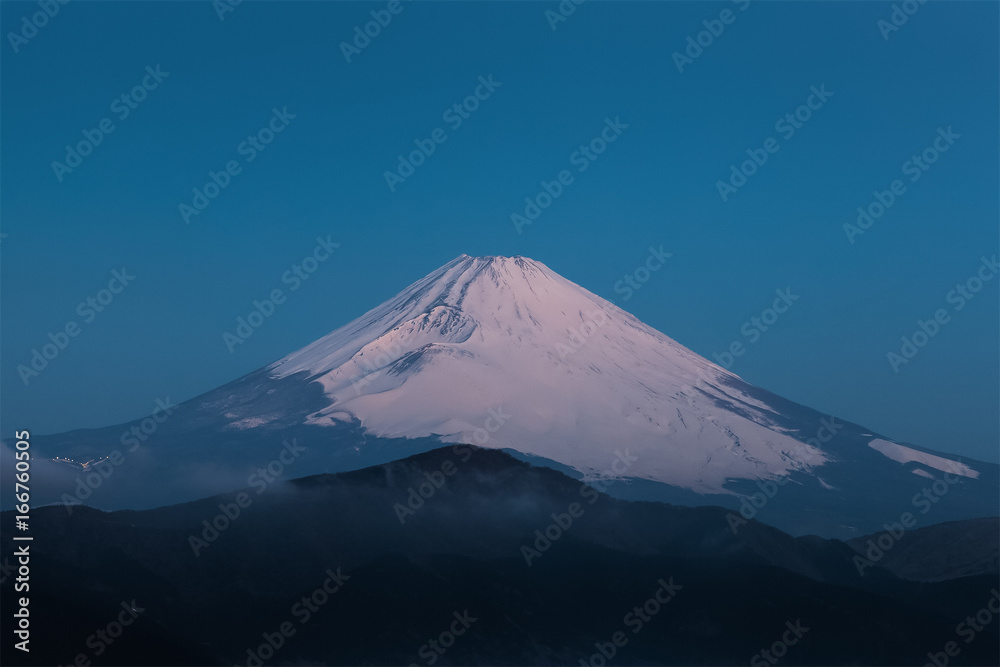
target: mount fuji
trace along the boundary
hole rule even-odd
[[[79,501],[99,507],[150,507],[242,487],[278,460],[283,478],[355,469],[457,442],[502,449],[531,462],[565,471],[619,497],[731,508],[743,520],[755,518],[793,533],[851,538],[875,531],[910,511],[920,525],[997,515],[1000,467],[902,443],[782,398],[750,384],[534,260],[522,257],[473,257],[462,255],[416,282],[385,303],[275,363],[175,407],[137,447],[124,448],[130,424],[34,438],[35,450],[47,456],[42,493],[53,502]],[[277,457],[294,440],[295,457]]]

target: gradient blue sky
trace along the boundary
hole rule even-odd
[[[992,280],[897,374],[885,356],[946,302],[947,292],[974,272],[998,247],[998,9],[995,2],[928,2],[886,41],[876,25],[893,11],[889,2],[752,2],[745,12],[728,2],[586,2],[553,32],[544,14],[559,3],[410,2],[350,64],[337,46],[387,3],[244,2],[220,21],[210,2],[80,2],[68,3],[16,53],[5,38],[0,58],[2,129],[0,275],[3,433],[26,427],[42,433],[117,423],[151,413],[156,398],[187,399],[269,363],[345,323],[461,253],[531,256],[709,358],[739,339],[742,324],[772,303],[775,289],[789,287],[802,298],[731,367],[752,383],[900,440],[987,460],[998,461],[998,280]],[[281,281],[282,273],[313,249],[317,235],[329,235],[342,246],[244,345],[229,354],[221,335]],[[962,137],[852,246],[841,226],[901,174],[901,166],[950,125]],[[607,116],[630,126],[533,224],[517,235],[509,217],[569,164],[572,151],[598,135]],[[124,265],[137,278],[26,387],[16,369],[70,320],[82,321],[75,308]],[[178,204],[233,158],[244,170],[189,226],[178,214]],[[730,201],[722,202],[714,184],[770,136],[782,146]],[[439,126],[449,137],[411,178],[390,193],[382,173]],[[51,165],[106,116],[117,128],[60,184]],[[728,7],[737,19],[681,74],[670,56]],[[238,144],[267,123],[273,107],[286,107],[297,118],[250,164],[237,152]],[[456,131],[446,127],[441,114],[490,74],[503,85]],[[784,140],[773,125],[823,83],[834,95],[792,138]],[[627,301],[613,285],[662,244],[674,257]],[[109,105],[157,64],[170,75],[123,121]],[[2,2],[4,36],[38,8],[34,3]]]

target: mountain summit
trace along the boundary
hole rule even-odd
[[[755,398],[739,377],[709,362],[609,302],[558,275],[540,262],[521,257],[471,257],[462,255],[402,291],[396,297],[267,368],[277,378],[297,376],[320,383],[330,404],[307,418],[318,426],[356,418],[367,431],[382,437],[438,436],[443,440],[509,448],[564,463],[586,475],[609,470],[618,449],[627,448],[635,461],[630,475],[705,493],[725,493],[724,483],[731,478],[764,479],[822,465],[827,457],[817,448],[790,437],[774,420],[776,409]],[[504,416],[489,420],[491,408]]]
[[[754,386],[699,355],[531,258],[462,255],[417,281],[385,303],[279,361],[171,409],[165,421],[126,450],[129,424],[35,438],[35,451],[60,460],[51,475],[40,475],[39,497],[91,503],[100,507],[150,507],[265,482],[270,476],[284,478],[355,469],[458,442],[502,449],[594,482],[615,496],[692,505],[719,504],[741,512],[737,522],[755,517],[791,532],[850,538],[873,532],[907,512],[931,513],[919,525],[995,515],[1000,467],[906,445],[792,402]],[[100,488],[91,488],[72,463],[106,458],[116,462]]]

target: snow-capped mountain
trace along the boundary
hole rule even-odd
[[[966,460],[902,443],[797,404],[749,384],[536,261],[522,257],[469,257],[464,254],[414,283],[387,302],[269,366],[177,406],[142,446],[125,451],[101,488],[81,491],[80,472],[59,467],[48,487],[53,500],[77,498],[99,507],[147,507],[255,484],[253,476],[277,457],[288,438],[298,443],[291,461],[286,447],[279,475],[290,477],[359,468],[439,447],[442,441],[504,449],[602,484],[611,495],[695,505],[720,504],[792,532],[851,537],[875,531],[908,511],[927,515],[920,524],[997,515],[999,467],[994,464]],[[36,450],[79,462],[111,455],[126,443],[126,425],[36,438]]]
[[[446,442],[465,442],[512,449],[558,461],[586,474],[609,470],[617,449],[628,448],[635,461],[630,475],[705,493],[724,493],[729,478],[764,479],[819,467],[828,459],[821,450],[793,438],[774,420],[775,408],[751,396],[737,376],[709,362],[605,300],[556,274],[539,262],[521,257],[471,257],[463,255],[417,282],[386,303],[267,368],[275,378],[299,376],[319,382],[330,404],[307,418],[317,426],[356,418],[367,431],[383,437],[439,436]],[[489,441],[484,432],[490,409],[503,410],[503,425],[494,417]]]

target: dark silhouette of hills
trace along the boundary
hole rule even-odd
[[[84,507],[43,507],[32,512],[32,653],[22,654],[3,641],[3,664],[72,664],[79,653],[95,664],[247,664],[269,634],[276,645],[265,664],[480,665],[591,664],[591,655],[615,651],[608,664],[770,664],[758,654],[788,636],[797,640],[782,653],[782,664],[923,664],[952,640],[961,650],[948,664],[998,664],[998,618],[967,643],[955,633],[958,622],[986,606],[998,582],[995,570],[933,582],[909,582],[892,573],[908,571],[893,553],[892,569],[876,565],[859,574],[850,544],[811,536],[796,538],[753,520],[732,530],[727,509],[615,500],[557,471],[523,463],[500,451],[455,446],[348,473],[315,476],[152,510],[104,512]],[[87,638],[114,620],[131,601],[144,610],[98,657]],[[13,576],[7,576],[0,587],[4,619],[14,612]],[[427,643],[454,628],[463,630],[441,655]],[[428,497],[405,513],[411,489]],[[13,513],[2,514],[3,528],[10,531]],[[9,559],[13,548],[5,540],[2,553]],[[277,641],[283,623],[291,633]]]
[[[902,536],[880,560],[880,565],[890,570],[899,577],[916,581],[938,581],[957,577],[984,574],[996,577],[1000,568],[1000,518],[984,518],[962,521],[948,522],[915,529]],[[870,548],[870,541],[877,543],[883,532],[850,540],[848,543],[862,555]]]

